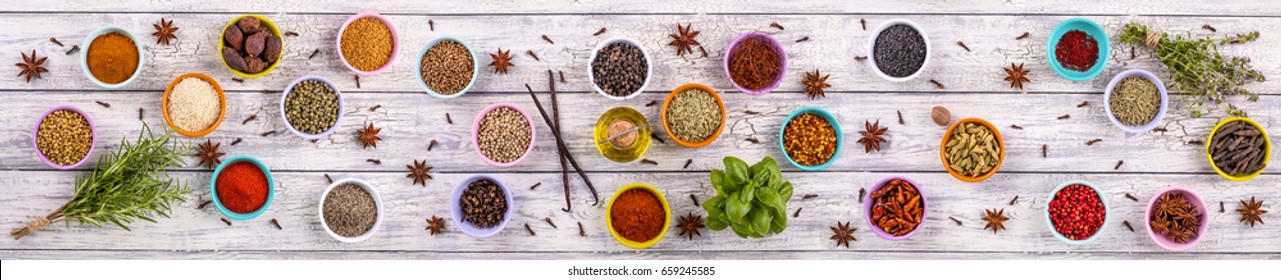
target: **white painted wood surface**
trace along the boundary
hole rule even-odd
[[[79,105],[94,118],[100,136],[95,157],[115,148],[121,137],[133,137],[140,126],[137,109],[145,108],[144,121],[162,127],[159,99],[165,85],[186,71],[208,73],[228,89],[228,115],[216,132],[194,141],[219,140],[229,155],[250,154],[269,163],[279,184],[276,201],[261,219],[225,226],[214,208],[194,209],[208,197],[209,172],[193,166],[175,171],[197,194],[158,224],[137,224],[134,230],[57,225],[18,241],[0,242],[0,258],[381,258],[614,258],[618,259],[797,258],[805,259],[958,258],[1281,259],[1281,229],[1270,223],[1251,228],[1236,221],[1235,201],[1257,195],[1269,210],[1281,197],[1281,172],[1274,168],[1250,182],[1229,182],[1214,174],[1194,140],[1203,140],[1222,113],[1194,120],[1177,107],[1163,120],[1169,132],[1128,135],[1111,126],[1102,107],[1102,90],[1112,75],[1128,68],[1145,68],[1164,76],[1164,67],[1140,47],[1134,59],[1115,37],[1126,21],[1137,20],[1164,30],[1210,35],[1199,27],[1207,22],[1223,33],[1261,31],[1259,42],[1224,48],[1227,54],[1250,56],[1263,74],[1281,78],[1281,56],[1271,48],[1281,43],[1281,4],[1264,1],[1138,1],[1064,5],[1049,1],[875,1],[864,3],[821,1],[686,3],[594,1],[479,1],[283,2],[225,5],[212,2],[109,3],[98,1],[19,1],[0,10],[0,17],[11,23],[0,28],[0,48],[11,54],[36,49],[49,57],[45,78],[28,84],[11,75],[0,75],[0,96],[7,105],[0,116],[0,225],[16,227],[68,200],[74,176],[88,170],[52,171],[33,156],[30,131],[40,113],[57,104]],[[559,85],[567,142],[605,198],[625,183],[646,182],[663,189],[676,215],[699,210],[687,196],[709,199],[714,193],[705,176],[727,154],[753,161],[767,155],[783,160],[776,139],[780,121],[793,109],[812,104],[834,111],[844,127],[847,144],[836,164],[821,172],[802,172],[784,165],[785,177],[798,186],[789,211],[804,208],[784,234],[748,241],[727,232],[707,232],[689,242],[672,230],[658,246],[640,251],[627,249],[610,238],[603,222],[604,205],[590,207],[590,195],[579,181],[572,182],[574,211],[565,214],[552,133],[539,121],[535,153],[515,167],[500,169],[483,164],[470,144],[470,125],[479,109],[496,102],[512,102],[536,112],[523,84],[530,84],[547,104],[545,70],[564,70],[567,83]],[[636,107],[658,124],[658,108],[644,106],[684,83],[703,83],[719,89],[728,106],[730,126],[714,144],[697,150],[656,142],[646,156],[660,164],[613,163],[598,155],[588,138],[598,115],[613,106]],[[120,24],[145,39],[160,16],[174,18],[181,29],[173,47],[147,42],[147,67],[138,81],[122,90],[101,90],[84,79],[76,57],[61,54],[99,25]],[[482,52],[513,48],[516,66],[509,76],[483,71],[471,93],[458,99],[439,100],[422,93],[412,70],[421,44],[440,34],[460,35]],[[1007,159],[998,175],[982,183],[965,183],[947,176],[938,159],[938,142],[945,129],[929,122],[929,107],[944,104],[958,117],[981,117],[999,125],[1007,143]],[[450,224],[445,235],[428,236],[424,219],[447,214],[446,196],[459,179],[474,173],[493,173],[514,187],[517,215],[502,235],[482,240],[466,237]],[[367,243],[342,244],[325,237],[315,213],[325,176],[366,178],[378,187],[389,207],[383,229]],[[214,54],[219,29],[236,14],[253,12],[270,16],[282,29],[301,33],[286,39],[284,63],[265,78],[234,82]],[[890,242],[870,234],[856,198],[857,190],[891,174],[918,179],[932,203],[924,230],[909,241]],[[853,57],[865,55],[869,33],[858,26],[866,18],[869,30],[887,18],[910,18],[925,27],[933,42],[932,63],[919,80],[906,83],[884,82]],[[348,15],[365,10],[386,12],[400,30],[401,55],[389,73],[362,78],[360,89],[333,53],[336,30]],[[1210,233],[1190,252],[1167,253],[1150,241],[1142,226],[1143,204],[1161,188],[1173,185],[1193,188],[1212,206]],[[279,119],[279,93],[293,78],[316,73],[335,81],[348,99],[344,122],[335,135],[312,144],[288,133]],[[655,59],[654,81],[642,96],[629,101],[608,101],[589,90],[585,65],[593,45],[610,36],[627,36],[642,42]],[[1047,193],[1060,182],[1084,179],[1102,186],[1115,215],[1099,240],[1087,246],[1068,246],[1051,237],[1043,215]],[[1045,62],[1045,37],[1057,22],[1080,14],[1096,20],[1113,36],[1113,58],[1102,75],[1088,82],[1070,82],[1056,76]],[[724,49],[733,36],[749,30],[774,31],[787,48],[791,65],[781,89],[763,96],[748,96],[731,89],[721,69]],[[1258,103],[1239,102],[1261,124],[1279,134],[1281,83],[1270,81],[1248,86],[1263,95]],[[692,22],[710,57],[677,57],[667,42],[676,22]],[[866,155],[854,141],[865,119],[890,126],[887,149]],[[801,93],[802,72],[817,68],[832,74],[830,97],[811,101]],[[1009,89],[1000,67],[1026,62],[1032,80],[1025,93]],[[1001,207],[1012,217],[1007,230],[995,235],[982,229],[981,209]],[[850,249],[832,247],[829,228],[837,221],[852,221],[859,229]],[[403,166],[414,160],[426,159],[436,175],[426,188],[411,185]],[[384,128],[378,149],[361,150],[352,134],[367,121]],[[575,222],[582,222],[589,236],[579,238]],[[775,20],[788,29],[779,32],[767,26]],[[278,218],[285,230],[276,230],[267,221]],[[52,36],[69,45],[60,48],[47,41]],[[530,238],[523,227],[527,222],[539,235]],[[525,56],[525,49],[537,52],[542,62]],[[960,39],[974,51],[969,53],[954,44]],[[946,89],[935,89],[929,78],[945,83]],[[1219,201],[1227,202],[1227,213],[1216,212]],[[560,228],[552,229],[542,218],[551,217]],[[1123,219],[1135,224],[1136,233],[1124,228]],[[602,36],[591,36],[602,26],[610,30]],[[240,121],[256,113],[257,120],[242,125]],[[1047,158],[1040,157],[1042,144],[1050,147]],[[556,41],[555,46],[541,40],[542,33]],[[1021,196],[1017,205],[1005,204],[1015,195]],[[1125,192],[1143,201],[1125,200]],[[958,227],[947,216],[965,221]],[[900,111],[907,125],[896,123]],[[427,152],[430,139],[440,142]],[[1031,38],[1014,40],[1025,31]]]

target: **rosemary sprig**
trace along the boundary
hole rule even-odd
[[[191,192],[184,183],[171,178],[167,173],[167,169],[182,166],[182,160],[191,152],[191,147],[172,141],[173,132],[167,130],[162,134],[153,133],[145,123],[138,137],[134,142],[123,140],[117,151],[100,157],[93,172],[85,176],[78,176],[75,183],[75,193],[69,201],[45,217],[40,217],[9,233],[15,240],[19,239],[53,223],[76,220],[81,224],[90,224],[100,227],[108,222],[129,231],[127,224],[140,220],[156,223],[155,216],[168,217],[173,204],[186,201],[185,196]]]
[[[1234,116],[1246,116],[1245,112],[1226,100],[1227,96],[1237,95],[1246,96],[1248,101],[1257,101],[1258,95],[1242,87],[1246,84],[1253,81],[1263,82],[1266,78],[1251,66],[1250,58],[1244,57],[1223,57],[1216,48],[1220,45],[1244,43],[1256,40],[1259,35],[1258,31],[1243,34],[1229,35],[1216,40],[1212,38],[1193,38],[1191,34],[1173,35],[1151,31],[1148,27],[1136,22],[1128,23],[1119,38],[1121,42],[1138,45],[1144,45],[1154,50],[1161,62],[1167,66],[1174,86],[1188,94],[1184,99],[1189,103],[1190,115],[1200,118],[1203,114],[1202,108],[1208,102],[1214,107],[1227,102],[1227,113]]]

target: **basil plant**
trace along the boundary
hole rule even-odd
[[[723,161],[725,166],[724,170],[711,170],[710,179],[717,192],[715,197],[704,202],[703,207],[708,212],[707,227],[717,232],[731,227],[738,236],[745,238],[759,238],[783,232],[787,226],[787,202],[792,198],[793,188],[792,183],[782,180],[779,166],[773,158],[766,156],[759,163],[749,166],[743,160],[733,157],[725,157]]]

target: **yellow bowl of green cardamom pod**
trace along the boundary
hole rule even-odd
[[[977,182],[985,180],[995,174],[1003,163],[1005,155],[1003,138],[995,126],[985,120],[977,118],[966,118],[952,124],[943,136],[940,146],[940,159],[947,172],[956,178],[966,182]]]

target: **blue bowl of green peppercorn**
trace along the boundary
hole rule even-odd
[[[824,169],[836,161],[843,146],[843,139],[841,126],[835,117],[829,112],[821,108],[813,106],[807,106],[794,111],[785,119],[780,127],[778,141],[780,148],[783,152],[785,158],[794,166],[805,171],[816,171]],[[813,165],[804,165],[798,162],[789,154],[784,140],[788,124],[795,118],[807,114],[813,114],[823,119],[829,124],[835,135],[835,146],[831,157],[821,164]]]

